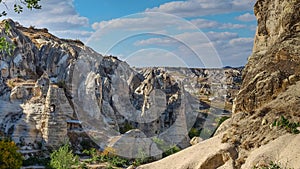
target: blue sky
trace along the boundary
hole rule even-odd
[[[21,15],[14,14],[10,9],[8,16],[26,26],[34,26],[40,28],[47,27],[51,33],[63,38],[80,39],[95,50],[104,55],[116,55],[121,59],[127,61],[130,65],[139,67],[152,66],[211,67],[234,66],[241,66],[245,64],[249,55],[251,54],[256,26],[256,20],[253,14],[253,7],[256,0],[183,0],[179,1],[169,0],[42,0],[42,10],[32,12],[26,11]],[[9,7],[11,1],[7,1]]]

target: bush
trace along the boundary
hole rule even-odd
[[[91,163],[95,163],[101,161],[101,159],[100,155],[101,155],[99,151],[94,148],[89,149],[91,150],[85,150],[82,152],[90,156],[92,158],[88,161]]]
[[[35,157],[32,157],[28,158],[29,159],[23,161],[23,166],[37,165],[48,166],[50,161],[50,159],[48,158],[41,158]]]
[[[57,150],[52,153],[51,152],[50,158],[51,156],[50,167],[57,169],[69,169],[74,165],[78,164],[78,156],[73,155],[72,150],[70,150],[70,148],[68,144],[65,144],[65,145],[61,147]]]
[[[194,137],[199,137],[200,135],[200,130],[199,130],[195,128],[191,128],[188,134],[189,138],[192,139]]]
[[[300,132],[297,128],[300,126],[300,124],[298,121],[297,123],[291,122],[286,118],[284,116],[280,116],[282,117],[278,120],[275,120],[272,125],[272,126],[276,126],[284,128],[289,132],[293,134],[299,134]]]
[[[134,127],[128,122],[126,122],[123,127],[119,127],[121,128],[119,129],[121,134],[123,134],[130,130],[134,129]]]
[[[17,169],[21,167],[22,165],[22,157],[21,153],[18,152],[18,148],[14,142],[12,141],[6,141],[2,140],[1,142],[0,140],[0,169]]]

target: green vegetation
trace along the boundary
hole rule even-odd
[[[278,164],[272,161],[266,166],[254,167],[252,168],[255,169],[288,169],[285,167],[281,167],[281,164],[280,163]],[[293,168],[288,168],[291,169]]]
[[[295,134],[299,134],[300,132],[297,128],[300,126],[300,123],[299,122],[295,123],[296,122],[291,122],[286,118],[283,116],[281,116],[280,119],[275,120],[272,125],[273,126],[277,126],[281,128],[285,128],[289,133]]]
[[[218,127],[225,121],[231,117],[228,116],[223,116],[219,118],[217,118],[217,123],[218,123],[217,127]]]
[[[163,151],[163,157],[166,157],[180,151],[180,148],[177,146],[173,144],[174,145],[168,145],[168,144],[164,142],[165,141],[156,137],[152,139],[154,143],[156,143],[159,149]]]
[[[41,158],[35,157],[31,157],[25,160],[23,160],[23,166],[39,165],[44,166],[49,166],[50,158]]]
[[[130,130],[135,129],[129,122],[125,122],[123,127],[119,127],[121,128],[119,129],[121,134],[123,134]]]
[[[61,80],[61,81],[56,82],[58,83],[54,83],[60,88],[66,89],[67,87],[67,85],[65,81]]]
[[[23,12],[23,9],[24,7],[30,9],[30,10],[35,9],[41,9],[41,5],[39,3],[40,0],[20,0],[19,2],[15,1],[14,6],[13,4],[14,12],[19,14]],[[0,53],[4,54],[5,53],[9,55],[10,57],[12,54],[12,53],[16,47],[15,46],[15,45],[7,41],[7,39],[1,35],[0,40]],[[5,22],[5,33],[8,35],[11,28],[9,24],[10,23]],[[1,13],[0,11],[0,17],[8,15],[6,11],[2,11]],[[8,7],[5,2],[5,1],[0,0],[0,4],[4,5],[6,8],[7,10],[8,8]]]
[[[151,161],[148,157],[147,159],[146,153],[141,149],[139,149],[138,152],[138,157],[140,158],[135,159],[135,161],[133,163],[134,166],[138,166],[142,164],[144,164]]]
[[[14,6],[13,4],[14,10],[14,12],[19,14],[23,12],[23,8],[25,7],[31,10],[34,9],[41,9],[41,5],[39,5],[39,1],[41,0],[20,0],[19,2],[15,1]],[[2,11],[0,14],[0,17],[8,15],[6,11]],[[6,4],[5,5],[5,1],[0,0],[0,3],[6,7],[7,8],[8,8]]]
[[[50,167],[57,169],[70,169],[73,165],[77,165],[79,160],[79,159],[77,156],[73,155],[72,150],[71,150],[69,145],[67,144],[65,144],[57,150],[54,151],[51,155]]]
[[[0,142],[0,169],[17,169],[21,167],[22,165],[22,157],[21,153],[18,152],[18,148],[14,142],[13,141],[3,140],[1,141]]]
[[[108,147],[102,152],[100,152],[93,148],[89,150],[84,150],[83,152],[91,157],[92,158],[84,162],[91,164],[102,163],[107,162],[109,167],[107,168],[114,168],[111,166],[120,167],[127,167],[131,164],[130,163],[128,160],[121,158],[117,156],[114,149],[110,147]]]
[[[212,134],[211,133],[210,137],[214,136],[215,133],[220,126],[223,122],[230,118],[229,116],[223,116],[221,117],[216,119],[217,124],[218,123],[216,128]]]
[[[6,38],[2,36],[1,38],[0,36],[0,53],[5,54],[9,54],[7,55],[11,56],[16,47],[15,45],[9,42],[8,42]],[[7,34],[7,36],[10,32],[11,27],[7,21],[4,22],[5,30],[5,34]]]
[[[200,130],[199,130],[195,128],[191,128],[188,134],[190,139],[192,139],[194,137],[199,137],[200,135]]]

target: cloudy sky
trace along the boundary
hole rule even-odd
[[[253,7],[256,0],[41,0],[42,9],[35,11],[25,11],[20,15],[14,14],[10,4],[14,2],[13,0],[5,0],[8,7],[8,16],[25,26],[34,26],[38,28],[48,28],[51,33],[63,38],[80,39],[95,50],[104,55],[116,55],[121,59],[127,61],[130,65],[139,67],[146,66],[219,67],[226,66],[241,66],[245,64],[248,57],[251,53],[256,26],[256,20],[253,14]],[[6,9],[4,5],[0,9]]]

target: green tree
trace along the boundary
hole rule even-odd
[[[24,7],[30,9],[30,10],[35,9],[41,9],[41,5],[39,4],[40,0],[18,0],[20,1],[15,1],[14,6],[13,4],[14,12],[15,12],[19,14],[22,12],[23,12]],[[6,11],[3,11],[0,13],[0,17],[8,15]],[[8,6],[6,5],[5,1],[1,0],[0,1],[0,3],[3,5],[8,9]]]
[[[0,169],[17,169],[21,167],[22,165],[22,157],[21,153],[18,152],[18,148],[14,142],[12,141],[7,141],[3,140],[1,141],[0,142]]]
[[[78,156],[74,155],[71,150],[69,145],[67,144],[66,144],[62,146],[57,150],[52,153],[51,152],[50,158],[51,156],[50,166],[55,169],[70,169],[73,165],[77,165],[79,160],[78,161]]]

